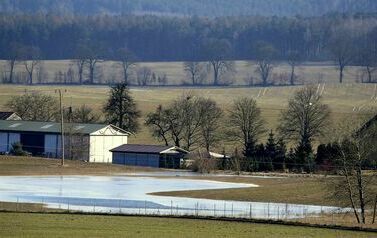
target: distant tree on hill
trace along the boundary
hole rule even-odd
[[[140,116],[140,112],[137,108],[136,104],[130,93],[129,89],[127,85],[123,83],[117,84],[111,87],[110,94],[108,100],[103,109],[106,117],[107,122],[132,133],[138,132],[139,128],[139,124],[138,120]]]
[[[8,77],[7,82],[11,84],[13,83],[14,73],[15,66],[16,66],[21,57],[21,53],[20,49],[24,48],[23,47],[21,44],[17,43],[11,43],[6,55],[5,56],[6,61],[6,65],[9,69],[8,72]]]
[[[124,83],[129,84],[130,82],[129,78],[132,72],[131,71],[137,66],[136,59],[135,55],[128,49],[126,48],[121,48],[117,50],[116,55],[116,60],[119,61],[118,65],[122,66],[123,76]]]
[[[33,80],[34,72],[37,66],[40,64],[41,60],[41,53],[39,47],[25,46],[21,48],[21,56],[24,67],[28,74],[28,84],[32,85],[33,84]]]
[[[269,83],[268,80],[273,69],[273,61],[277,52],[273,45],[269,44],[270,43],[260,41],[256,44],[255,49],[255,56],[257,63],[257,71],[260,75],[262,82],[263,86],[268,86]]]
[[[205,40],[203,48],[204,56],[209,59],[209,68],[211,68],[213,73],[213,85],[218,86],[222,84],[221,80],[224,75],[228,72],[235,72],[235,66],[233,61],[229,61],[231,54],[231,46],[228,40],[222,39],[221,40],[215,39],[210,39],[206,41]]]
[[[287,56],[288,64],[289,64],[291,68],[290,79],[290,83],[292,86],[295,85],[295,81],[296,77],[295,72],[296,67],[300,65],[302,63],[303,59],[303,58],[300,52],[296,51],[290,51]]]
[[[353,32],[345,27],[343,26],[333,27],[328,44],[328,48],[339,71],[339,82],[343,84],[344,72],[345,68],[354,60],[355,56],[355,48],[353,44]]]
[[[193,85],[201,85],[207,75],[207,71],[204,63],[201,62],[189,61],[188,62],[184,62],[184,70],[192,84]]]

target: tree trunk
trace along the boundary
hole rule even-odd
[[[14,69],[15,61],[13,60],[11,60],[10,65],[9,81],[10,84],[14,83],[13,82],[13,77]]]
[[[94,64],[92,64],[90,65],[89,80],[92,85],[93,83],[94,85]]]
[[[343,83],[343,79],[344,73],[343,75],[344,67],[345,66],[340,66],[339,71],[339,82],[342,83]]]
[[[372,71],[370,67],[368,66],[365,68],[367,69],[368,79],[368,83],[372,83]]]
[[[213,65],[214,73],[214,86],[218,86],[218,76],[219,70],[217,66]]]
[[[356,174],[357,172],[357,177],[358,189],[360,204],[360,212],[361,216],[362,224],[365,224],[366,223],[365,212],[365,199],[364,188],[362,180],[362,176],[361,165],[359,165]]]
[[[294,81],[295,79],[294,80],[295,74],[295,66],[293,65],[291,65],[291,73],[290,82],[292,86],[296,83]]]
[[[375,222],[376,215],[377,205],[377,196],[376,194],[374,205],[373,213],[373,217],[372,224],[376,223]]]

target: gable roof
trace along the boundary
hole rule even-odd
[[[1,111],[0,114],[0,120],[6,120],[15,115],[18,117],[18,115],[14,112],[7,112]]]
[[[25,121],[20,121],[0,120],[0,131],[4,131],[27,132],[31,132],[54,133],[61,133],[60,123],[54,122],[47,122]],[[65,123],[64,126],[66,131],[71,130],[68,128],[72,128],[71,131],[72,133],[89,134],[93,133],[104,128],[108,127],[110,125],[102,124],[94,124],[72,123]],[[116,127],[111,126],[118,130],[120,130],[127,135],[128,133]]]
[[[168,153],[173,150],[177,150],[183,153],[188,153],[188,151],[187,151],[175,146],[170,146],[152,145],[132,144],[124,144],[109,151],[114,152],[133,153],[142,153],[153,154]]]

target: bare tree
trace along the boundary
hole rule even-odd
[[[139,86],[146,86],[151,83],[152,77],[152,70],[148,67],[145,66],[140,68],[137,71],[137,81]]]
[[[360,115],[355,115],[342,122],[335,130],[330,133],[332,141],[338,144],[339,155],[335,160],[338,167],[338,171],[341,177],[340,179],[336,179],[329,183],[334,199],[339,202],[341,206],[351,207],[356,219],[358,223],[366,224],[366,214],[368,207],[372,208],[376,202],[377,184],[377,174],[373,172],[368,174],[367,170],[373,168],[377,162],[376,158],[377,150],[375,143],[377,139],[377,128],[376,117],[365,124]]]
[[[200,114],[200,131],[203,143],[206,150],[210,153],[210,148],[214,146],[220,139],[218,132],[220,128],[220,121],[223,115],[223,111],[217,104],[214,100],[209,99],[205,98],[201,98],[198,102],[198,109]]]
[[[209,57],[208,67],[212,69],[213,73],[213,86],[217,86],[221,84],[222,76],[227,73],[235,71],[235,66],[234,62],[227,60],[231,54],[231,46],[229,41],[224,39],[210,39],[205,42],[203,51],[208,59]]]
[[[193,95],[189,93],[190,94],[184,94],[167,107],[163,109],[160,105],[156,110],[156,112],[148,114],[145,124],[150,128],[154,136],[164,141],[166,145],[171,143],[179,147],[183,147],[188,150],[192,149],[195,146],[200,146],[202,142],[208,151],[213,144],[218,141],[218,136],[216,133],[219,128],[219,121],[222,115],[222,111],[213,100]]]
[[[145,122],[145,125],[149,127],[151,131],[153,136],[164,141],[165,145],[168,146],[169,144],[169,136],[170,126],[168,122],[166,112],[163,108],[162,105],[159,105],[156,110],[155,112],[151,113],[148,114]]]
[[[186,73],[192,84],[193,85],[199,85],[203,83],[203,81],[207,75],[207,71],[204,63],[200,62],[190,61],[183,63],[184,69],[184,70]]]
[[[40,121],[53,121],[58,120],[59,109],[57,99],[49,95],[37,93],[25,93],[24,95],[18,96],[14,96],[6,103],[6,107],[17,113],[23,120]]]
[[[78,82],[79,84],[83,84],[83,77],[86,61],[86,59],[81,57],[78,58],[74,60],[73,61],[73,62],[75,65],[77,69],[78,78]]]
[[[251,98],[241,98],[236,100],[233,104],[231,109],[229,112],[229,127],[230,129],[229,134],[232,139],[238,141],[242,142],[244,149],[244,155],[249,156],[261,134],[265,133],[264,125],[264,121],[261,116],[261,110],[257,106],[257,104],[255,100]]]
[[[270,44],[265,42],[259,41],[261,42],[257,42],[257,43],[254,50],[255,52],[255,56],[257,63],[257,67],[256,71],[259,73],[262,80],[263,86],[268,86],[268,80],[273,69],[273,60],[276,54],[276,49]]]
[[[347,30],[344,26],[341,26],[336,28],[332,29],[328,45],[328,48],[333,57],[339,71],[339,82],[342,83],[343,81],[345,68],[352,62],[354,55],[354,48],[352,38],[352,32]]]
[[[295,81],[296,77],[295,72],[296,67],[300,65],[302,62],[302,58],[301,54],[297,51],[290,51],[289,53],[288,51],[287,61],[288,59],[288,64],[289,64],[291,68],[290,79],[290,83],[292,86],[295,85]]]
[[[36,47],[26,47],[22,48],[22,53],[23,64],[28,74],[29,80],[29,82],[28,82],[30,85],[33,84],[33,77],[34,71],[41,61],[40,60],[40,49]]]
[[[133,69],[137,66],[136,59],[136,58],[132,52],[126,48],[121,48],[117,50],[116,58],[119,62],[118,64],[122,67],[124,83],[129,84],[129,78],[131,74]]]
[[[98,123],[100,119],[100,117],[97,113],[96,114],[92,108],[84,104],[80,106],[80,107],[72,109],[72,107],[69,107],[67,113],[67,115],[63,118],[67,119],[68,122],[81,123]]]
[[[13,43],[8,50],[8,51],[6,55],[6,64],[9,68],[9,70],[8,83],[12,84],[13,83],[14,71],[16,64],[17,66],[17,61],[20,59],[21,55],[20,49],[24,46],[22,46],[16,43]]]

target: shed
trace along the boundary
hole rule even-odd
[[[119,128],[112,125],[98,124],[64,123],[65,145],[65,155],[69,158],[84,160],[91,162],[108,163],[112,163],[112,156],[110,149],[126,143],[129,133]],[[42,156],[52,158],[61,158],[61,134],[60,123],[52,122],[16,121],[0,120],[0,153],[9,153],[13,143],[20,142],[25,150],[35,156]]]
[[[175,146],[146,145],[134,144],[125,144],[110,150],[113,154],[113,164],[117,164],[135,166],[153,167],[168,168],[180,168],[184,158],[189,152],[185,150]]]

